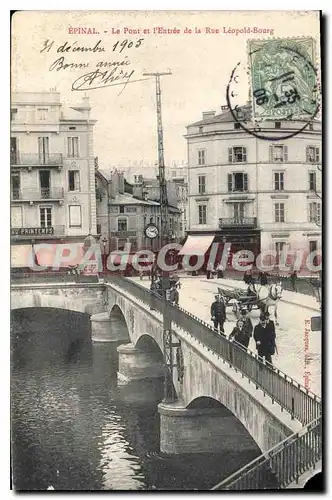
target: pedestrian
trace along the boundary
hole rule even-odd
[[[244,282],[249,285],[252,283],[252,270],[250,269],[251,270],[246,270],[244,274]]]
[[[215,301],[212,303],[211,308],[211,318],[214,324],[214,329],[217,334],[219,331],[219,326],[220,328],[220,334],[224,336],[224,323],[226,319],[226,309],[223,301],[220,300],[218,295],[215,296]]]
[[[152,281],[150,286],[151,296],[150,294],[151,301],[150,306],[150,310],[154,311],[155,309],[156,311],[156,301],[157,289],[157,285],[156,281]]]
[[[141,281],[143,280],[143,272],[141,269],[139,272],[139,276]]]
[[[290,277],[293,291],[296,292],[297,290],[296,282],[297,280],[297,272],[298,271],[294,270],[291,275]]]
[[[264,358],[266,362],[272,364],[272,357],[275,353],[276,347],[275,330],[274,332],[270,324],[268,324],[267,319],[265,314],[261,314],[259,324],[256,325],[254,329],[254,339],[256,343],[256,347],[258,354],[261,358]],[[262,367],[259,368],[262,369]]]
[[[219,278],[223,278],[224,276],[224,266],[220,263],[217,268],[217,277]]]
[[[208,262],[206,270],[206,275],[207,279],[211,279],[212,278],[212,274],[213,266],[210,262],[209,264]]]
[[[249,339],[252,335],[253,329],[253,325],[250,317],[249,316],[249,315],[245,309],[241,309],[240,312],[240,318],[238,319],[242,319],[244,322],[244,327],[246,332],[249,337]]]
[[[240,344],[246,349],[248,348],[250,337],[251,336],[247,334],[246,328],[245,330],[245,321],[241,318],[239,318],[236,324],[236,325],[229,336],[229,340],[234,340],[238,343]]]
[[[260,272],[259,279],[261,285],[264,286],[268,285],[268,281],[267,274],[266,272]]]
[[[177,305],[178,305],[179,301],[179,293],[177,289],[176,285],[173,285],[170,291],[170,296],[169,300],[172,304]]]
[[[267,311],[264,313],[267,321],[267,325],[274,333],[274,334],[276,338],[275,324],[273,320],[271,320],[270,315],[271,314]]]

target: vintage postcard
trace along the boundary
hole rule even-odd
[[[292,488],[323,489],[321,364],[322,200],[321,17],[320,11],[55,11],[17,11],[12,16],[10,173],[11,243],[11,421],[12,483],[15,491],[188,490],[280,490]]]

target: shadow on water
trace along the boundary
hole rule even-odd
[[[13,484],[16,490],[45,490],[51,485],[57,490],[70,491],[81,490],[207,490],[258,455],[253,453],[239,453],[201,454],[166,456],[159,452],[160,424],[157,406],[163,396],[163,380],[149,380],[125,382],[117,378],[118,363],[117,344],[100,343],[91,344],[89,317],[73,315],[67,311],[21,310],[13,314],[11,335],[12,367],[11,387]]]

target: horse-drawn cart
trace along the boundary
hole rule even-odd
[[[219,287],[218,292],[222,299],[226,307],[232,307],[232,311],[237,315],[238,311],[242,309],[246,309],[247,311],[251,311],[253,309],[261,309],[260,301],[257,295],[248,295],[246,290],[240,289],[225,289]]]

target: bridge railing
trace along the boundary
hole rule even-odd
[[[292,435],[233,474],[212,488],[212,490],[231,490],[244,491],[262,489],[270,489],[285,488],[300,477],[303,473],[316,466],[317,462],[322,458],[322,419],[320,417],[307,425],[299,432]]]
[[[179,307],[169,304],[171,319],[174,324],[188,333],[194,338],[220,357],[223,362],[228,364],[254,384],[256,388],[260,388],[266,394],[271,397],[273,403],[278,403],[282,409],[290,413],[292,419],[296,418],[305,426],[321,415],[321,403],[320,398],[295,381],[290,377],[272,365],[266,362],[256,354],[249,350],[245,350],[240,344],[233,342],[215,332],[210,325]],[[135,282],[122,277],[113,275],[109,280],[153,309],[163,314],[164,308],[164,300],[158,295],[152,294],[151,291]]]

